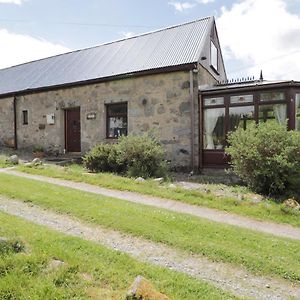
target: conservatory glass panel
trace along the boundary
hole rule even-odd
[[[219,150],[224,149],[225,141],[226,140],[225,135],[225,128],[224,124],[225,120],[225,108],[217,108],[213,109],[206,109],[204,112],[204,149],[208,149],[212,150],[217,149]]]
[[[244,103],[253,102],[253,95],[240,95],[238,96],[231,96],[230,99],[230,103],[234,104],[239,103]]]
[[[279,101],[277,100],[283,101],[285,100],[285,96],[283,92],[276,92],[272,91],[274,92],[269,92],[261,93],[260,98],[261,101]]]
[[[243,128],[245,130],[250,124],[255,123],[254,116],[254,106],[245,106],[241,107],[233,107],[229,108],[229,131],[233,131],[239,128]]]
[[[204,99],[204,105],[207,106],[219,105],[223,105],[224,103],[224,98],[222,97],[217,97],[213,98],[208,98]]]
[[[285,125],[287,121],[287,105],[285,104],[276,104],[272,105],[260,105],[259,108],[259,122],[276,122],[282,125]]]

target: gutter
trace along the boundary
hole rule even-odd
[[[199,93],[198,96],[198,104],[199,112],[198,110],[199,125],[199,129],[198,134],[199,134],[198,138],[199,142],[199,165],[200,173],[202,172],[203,166],[203,112],[202,110],[203,104],[202,100],[203,101],[201,93]]]
[[[201,94],[205,96],[215,95],[222,94],[227,94],[235,92],[246,92],[256,90],[266,90],[272,88],[276,89],[283,88],[292,88],[290,87],[299,88],[300,86],[300,82],[289,81],[288,82],[272,83],[259,84],[259,83],[246,86],[240,86],[234,85],[230,86],[230,85],[224,87],[220,86],[215,86],[215,88],[204,90],[201,91]]]
[[[191,165],[192,171],[195,171],[195,129],[195,112],[194,93],[193,70],[190,70],[190,92],[191,110]]]
[[[16,150],[18,149],[18,145],[17,130],[17,110],[16,112],[17,108],[17,98],[14,94],[13,102],[13,106],[14,120],[14,149]]]

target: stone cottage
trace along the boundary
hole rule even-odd
[[[200,20],[93,47],[27,63],[0,70],[0,144],[21,149],[30,149],[38,145],[43,147],[50,153],[62,153],[69,152],[84,153],[98,143],[115,141],[120,135],[139,134],[152,131],[165,147],[167,158],[173,166],[194,170],[199,164],[199,153],[200,147],[198,86],[209,86],[226,79],[226,75],[214,17],[209,17]]]

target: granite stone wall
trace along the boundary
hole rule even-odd
[[[13,147],[14,147],[14,121],[13,102],[13,98],[3,98],[5,99],[0,99],[0,146]]]
[[[198,161],[198,117],[199,113],[198,102],[198,92],[199,78],[203,77],[207,71],[203,69],[197,74],[193,72],[194,88],[194,100],[190,95],[190,73],[186,71],[141,76],[76,87],[71,87],[44,92],[29,94],[17,97],[17,119],[18,147],[30,149],[39,144],[49,151],[62,153],[65,147],[64,126],[64,109],[80,106],[81,118],[81,148],[83,153],[98,143],[106,141],[106,103],[128,102],[128,134],[142,134],[150,131],[159,139],[166,149],[167,157],[172,166],[190,169],[191,165],[191,101],[195,102],[195,132],[194,145],[195,151],[194,158],[196,166]],[[2,124],[11,124],[12,105],[4,105],[8,100],[0,100],[0,115],[1,119],[0,142],[12,136],[13,132],[3,133]],[[28,110],[28,126],[22,123],[22,110]],[[55,118],[54,125],[47,124],[47,118],[48,114],[54,114]],[[95,119],[87,119],[87,115],[91,113],[96,115]],[[7,120],[2,120],[3,115],[9,116]]]

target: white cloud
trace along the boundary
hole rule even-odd
[[[169,1],[171,2],[168,2],[168,4],[174,7],[177,12],[182,12],[192,8],[195,7],[196,4],[195,3],[187,2]]]
[[[70,51],[68,48],[61,45],[51,43],[47,41],[40,39],[34,38],[30,36],[12,33],[4,29],[0,29],[0,39],[1,43],[0,52],[0,68],[3,68],[26,62],[47,57],[50,56]]]
[[[8,4],[13,4],[20,5],[24,2],[26,1],[24,0],[0,0],[0,5],[1,3]]]
[[[261,68],[264,74],[265,79],[300,79],[300,39],[300,16],[299,16],[288,11],[286,1],[282,0],[242,0],[233,5],[230,9],[223,7],[220,16],[217,20],[219,35],[225,59],[232,60],[238,60],[237,65],[248,67],[248,69],[242,69],[242,67],[232,68],[227,68],[230,77],[254,75],[258,76]]]
[[[206,4],[213,3],[216,1],[214,0],[197,0],[197,2],[201,4]]]

